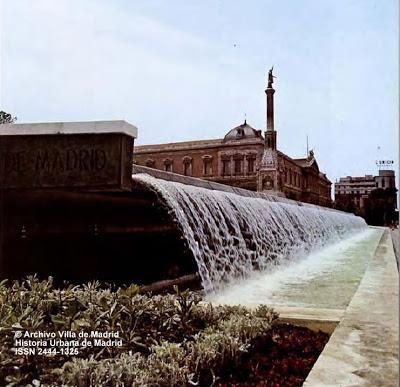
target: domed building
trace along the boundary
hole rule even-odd
[[[320,172],[318,165],[312,150],[306,158],[294,159],[277,150],[277,133],[274,128],[274,106],[273,96],[275,91],[272,87],[271,71],[266,91],[267,101],[267,129],[263,135],[261,130],[254,129],[245,119],[244,123],[229,130],[223,138],[219,139],[181,142],[163,144],[135,146],[134,153],[134,163],[170,172],[204,179],[255,191],[262,191],[300,201],[326,206],[331,206],[331,183],[324,173]]]

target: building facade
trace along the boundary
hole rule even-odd
[[[395,222],[398,216],[396,212],[397,206],[396,194],[397,190],[395,183],[395,170],[380,170],[378,175],[367,175],[359,177],[348,176],[342,177],[334,184],[335,200],[335,207],[339,209],[351,212],[364,217],[369,224],[378,225],[389,225]]]
[[[272,87],[273,79],[272,68],[269,73],[268,86],[266,90],[267,104],[267,129],[263,135],[261,130],[255,129],[246,122],[229,130],[223,138],[219,139],[181,142],[164,144],[136,146],[134,150],[134,163],[166,171],[200,178],[256,191],[262,191],[300,201],[326,206],[331,206],[331,183],[324,173],[320,172],[319,167],[312,151],[304,158],[294,159],[277,150],[277,132],[274,127],[274,95],[275,91]]]

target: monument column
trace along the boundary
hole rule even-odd
[[[272,73],[274,68],[271,68],[268,73],[268,83],[265,91],[266,95],[266,125],[264,150],[257,176],[257,191],[267,191],[277,195],[282,195],[281,181],[279,178],[277,149],[277,133],[274,128],[274,95],[275,91],[272,84],[275,78]]]
[[[269,148],[273,150],[277,150],[276,137],[276,132],[274,129],[274,95],[275,91],[272,85],[274,76],[272,75],[273,68],[270,68],[268,75],[268,85],[265,91],[266,95],[266,118],[267,126],[265,134],[265,144],[266,148]]]
[[[265,90],[267,102],[267,131],[274,131],[274,95],[275,91],[276,90],[271,87],[269,87]]]

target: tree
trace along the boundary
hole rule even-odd
[[[0,124],[7,124],[14,123],[17,119],[18,118],[14,117],[10,114],[4,111],[0,111]]]
[[[368,224],[378,226],[387,226],[396,221],[396,199],[397,199],[396,195],[397,189],[395,188],[378,188],[373,190],[372,190],[366,202],[366,220]]]

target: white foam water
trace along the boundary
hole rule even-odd
[[[311,251],[344,238],[354,232],[367,228],[365,221],[361,218],[353,215],[316,206],[282,202],[270,201],[264,198],[250,197],[157,179],[145,174],[134,174],[133,179],[158,193],[169,210],[172,216],[180,228],[197,263],[203,286],[206,292],[213,292],[239,279],[247,278],[256,271],[264,271],[276,266],[305,256]]]
[[[208,294],[207,300],[216,304],[224,304],[250,306],[254,306],[264,303],[275,306],[296,307],[345,308],[350,301],[362,277],[368,263],[375,251],[384,230],[374,229],[367,229],[339,242],[326,246],[319,250],[311,253],[302,259],[287,265],[283,265],[267,272],[253,273],[248,279],[240,280],[217,292]]]

